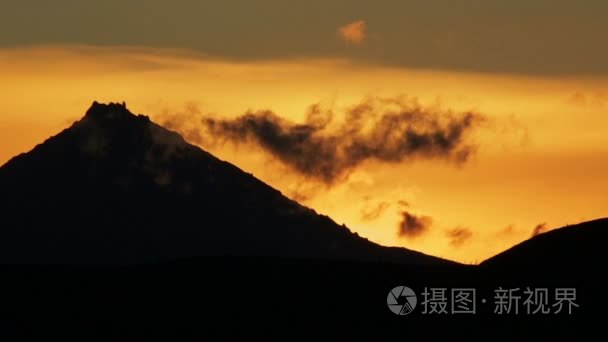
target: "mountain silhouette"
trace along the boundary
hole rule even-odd
[[[1,206],[4,210],[0,232],[0,263],[62,264],[132,264],[173,260],[202,256],[268,256],[387,261],[410,264],[452,263],[447,261],[402,248],[383,247],[360,237],[326,217],[289,199],[251,175],[187,142],[178,134],[155,124],[147,116],[131,114],[124,103],[101,104],[94,102],[83,118],[27,153],[15,157],[0,168]]]
[[[95,102],[80,121],[26,153],[16,156],[0,168],[0,340],[87,340],[102,341],[163,339],[172,340],[310,339],[321,340],[474,340],[576,340],[595,332],[606,334],[595,322],[606,308],[604,254],[608,219],[593,221],[540,234],[476,266],[463,265],[402,248],[383,247],[362,238],[328,218],[289,199],[257,178],[185,141],[181,136],[154,123],[146,116],[131,114],[124,104]],[[524,289],[528,287],[556,288],[569,287],[578,290],[576,312],[570,314],[524,315],[522,305],[519,315],[495,315],[496,288]],[[395,315],[386,296],[406,286],[418,299],[407,315]],[[452,289],[475,289],[476,314],[453,314]],[[428,304],[428,289],[444,290],[446,314],[425,314],[422,307]]]

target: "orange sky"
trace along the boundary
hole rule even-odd
[[[340,112],[367,97],[406,95],[428,106],[460,111],[475,110],[490,119],[474,132],[473,140],[480,146],[471,161],[459,166],[436,160],[426,160],[390,165],[372,161],[362,164],[344,181],[330,187],[302,177],[254,146],[205,146],[210,151],[252,173],[289,196],[302,192],[309,196],[302,202],[380,244],[403,246],[462,262],[478,262],[530,236],[535,226],[542,223],[555,227],[608,215],[608,137],[605,133],[608,121],[608,78],[529,77],[495,74],[462,73],[373,66],[336,59],[281,59],[258,62],[239,62],[210,58],[184,50],[120,47],[56,46],[0,49],[0,93],[4,94],[0,106],[0,164],[14,155],[26,151],[79,118],[93,101],[125,101],[133,112],[147,114],[158,121],[177,113],[186,118],[210,113],[222,117],[235,117],[250,109],[270,109],[283,117],[301,123],[308,106],[319,102]],[[426,234],[412,238],[398,237],[397,227],[403,207],[399,201],[407,201],[409,212],[432,217],[432,226]],[[447,232],[456,228],[466,228],[473,234],[460,245],[451,245]],[[377,218],[365,220],[361,215],[382,207]]]

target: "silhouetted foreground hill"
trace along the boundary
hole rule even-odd
[[[409,264],[453,263],[402,248],[385,248],[359,237],[344,227],[285,197],[281,193],[241,170],[184,141],[181,136],[152,122],[146,116],[133,114],[120,104],[100,104],[95,102],[82,119],[29,152],[16,157],[0,168],[0,206],[3,210],[0,234],[0,263],[63,264],[129,264],[171,260],[199,256],[268,256],[387,261]]]
[[[506,341],[529,340],[580,340],[594,332],[604,336],[603,326],[594,323],[606,310],[604,250],[607,220],[598,220],[540,235],[484,262],[478,267],[460,265],[404,249],[380,247],[287,198],[254,177],[184,141],[180,136],[149,121],[148,117],[131,115],[122,104],[94,104],[82,120],[28,153],[16,157],[0,168],[0,341],[26,340],[133,341],[160,339],[170,341],[253,340],[477,340]],[[417,304],[409,315],[395,315],[389,308],[394,287],[407,286],[416,294]],[[526,314],[526,288],[548,289],[546,314]],[[475,313],[458,313],[452,290],[475,289]],[[576,289],[576,305],[572,313],[555,311],[556,290],[563,288]],[[509,313],[499,313],[499,291],[517,289]],[[429,301],[431,292],[438,294],[434,301]]]
[[[482,266],[494,268],[514,268],[524,271],[534,271],[544,273],[557,269],[568,270],[568,272],[578,272],[587,265],[597,265],[606,261],[606,248],[608,240],[608,218],[604,218],[557,229],[535,236],[483,262]]]

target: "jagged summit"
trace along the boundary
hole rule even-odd
[[[107,104],[94,101],[91,106],[87,111],[85,115],[86,116],[97,114],[102,115],[108,112],[113,110],[120,111],[125,111],[130,112],[127,108],[126,102],[120,102],[122,103],[115,102],[111,102]]]
[[[94,101],[91,106],[86,112],[84,119],[103,120],[124,119],[130,116],[135,116],[127,107],[126,102],[111,102],[107,104]],[[149,119],[146,115],[139,115],[139,117]]]
[[[382,247],[359,237],[330,219],[296,203],[251,175],[187,142],[178,134],[153,123],[147,116],[131,114],[124,103],[101,104],[94,102],[83,118],[29,152],[14,158],[0,168],[0,205],[5,211],[0,232],[0,263],[137,263],[203,256],[261,256],[363,260],[378,260],[413,264],[446,263],[446,261],[402,248]]]

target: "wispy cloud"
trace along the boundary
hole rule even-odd
[[[352,22],[338,28],[338,36],[344,41],[348,43],[355,44],[359,45],[364,43],[367,38],[367,25],[366,21],[362,20],[358,20],[353,22]]]
[[[390,203],[385,201],[381,201],[365,207],[361,210],[361,219],[365,221],[370,221],[374,220],[378,218],[390,207]]]
[[[450,245],[454,247],[459,247],[466,243],[473,235],[472,229],[462,227],[458,227],[453,229],[446,231],[446,234],[450,240]]]

